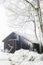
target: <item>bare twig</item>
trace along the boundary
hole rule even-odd
[[[30,2],[28,0],[24,0],[31,5],[34,9],[36,9],[34,5]]]

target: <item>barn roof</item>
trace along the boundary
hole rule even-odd
[[[13,32],[11,34],[7,36],[4,40],[1,41],[6,42],[10,39],[16,39],[17,38],[17,34]]]

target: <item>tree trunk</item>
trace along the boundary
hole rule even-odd
[[[41,51],[41,46],[43,43],[42,38],[43,40],[42,33],[42,24],[41,26],[42,22],[42,21],[41,17],[42,19],[41,14],[40,5],[39,0],[37,0],[37,8],[35,8],[35,18],[36,30],[37,37],[40,44],[40,53]]]

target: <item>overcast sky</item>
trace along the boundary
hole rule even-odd
[[[10,35],[11,30],[10,29],[7,25],[7,21],[6,23],[7,18],[5,12],[6,14],[5,10],[6,11],[4,7],[2,6],[4,5],[0,5],[0,47],[2,47],[3,46],[2,41],[9,33]]]

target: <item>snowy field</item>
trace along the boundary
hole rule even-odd
[[[41,54],[41,55],[36,52],[34,52],[27,50],[21,49],[17,51],[13,54],[6,53],[0,52],[0,65],[41,65],[39,64],[43,65],[43,54]]]

